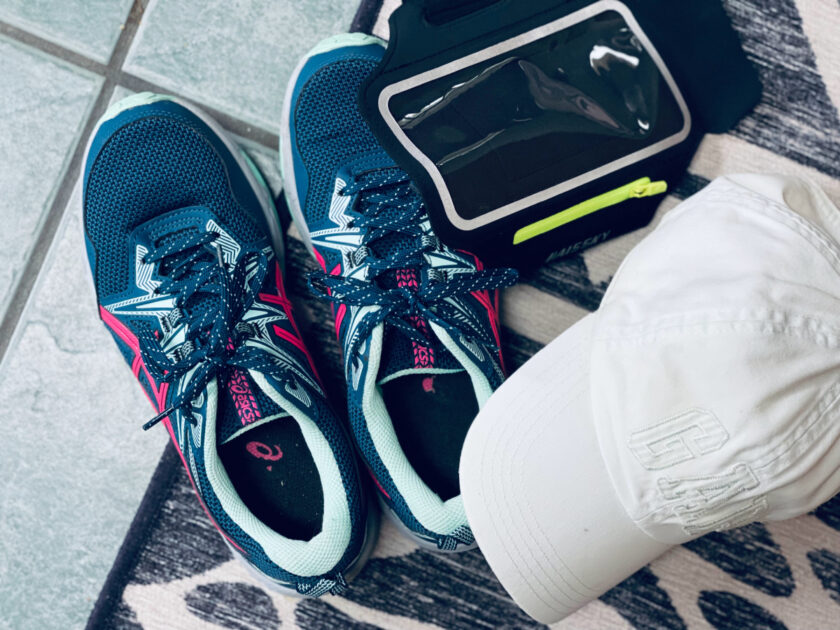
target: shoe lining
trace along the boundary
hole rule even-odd
[[[383,399],[392,421],[399,443],[409,462],[424,483],[444,501],[460,495],[458,476],[460,456],[467,432],[479,409],[472,382],[468,373],[464,371],[455,373],[406,375],[381,385]]]
[[[250,430],[219,447],[219,455],[236,492],[250,511],[268,527],[286,538],[304,541],[310,540],[322,530],[324,498],[317,468],[304,440],[300,427],[291,416],[275,420]]]

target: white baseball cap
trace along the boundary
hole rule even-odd
[[[746,175],[720,178],[675,209],[625,258],[598,311],[585,317],[527,362],[487,402],[468,433],[460,465],[461,491],[470,525],[489,564],[511,596],[530,615],[544,624],[557,621],[599,596],[669,549],[704,534],[762,520],[790,519],[813,509],[840,491],[840,212],[816,186],[793,177]]]

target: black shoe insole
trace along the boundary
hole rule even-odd
[[[319,533],[322,526],[324,497],[319,474],[297,422],[291,417],[277,419],[252,429],[221,446],[218,453],[236,491],[249,510],[271,529],[288,538],[307,541]]]
[[[384,401],[393,423],[400,444],[409,462],[424,482],[444,501],[460,494],[458,478],[460,455],[468,429],[478,412],[478,405],[471,379],[466,372],[445,374],[422,374],[402,376],[381,386]]]

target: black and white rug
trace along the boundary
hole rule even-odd
[[[514,628],[537,627],[505,594],[478,551],[448,557],[422,552],[385,522],[375,554],[344,596],[314,601],[287,598],[262,590],[229,553],[198,504],[172,445],[166,450],[89,621],[89,628],[164,630],[232,629],[247,630],[299,627],[306,629],[361,628]],[[839,496],[811,514],[785,523],[751,525],[726,534],[712,534],[674,550],[556,627],[588,630],[714,628],[719,630],[840,629],[840,500]],[[799,173],[819,183],[836,202],[840,202],[840,2],[836,0],[726,0],[726,6],[751,58],[761,70],[765,97],[755,112],[727,136],[707,136],[684,180],[661,206],[660,215],[719,174],[748,171]],[[511,367],[516,367],[588,311],[595,310],[622,257],[648,232],[648,228],[543,268],[506,293],[503,303],[504,345]],[[325,376],[333,401],[343,397],[339,356],[327,306],[308,298],[303,277],[314,266],[292,229],[288,239],[287,281],[308,341]],[[353,28],[387,36],[387,18],[396,0],[363,0]]]

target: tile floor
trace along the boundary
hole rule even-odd
[[[141,432],[149,406],[95,314],[95,301],[84,255],[81,231],[79,170],[88,136],[109,103],[134,91],[147,90],[175,93],[201,103],[235,134],[263,170],[276,193],[281,185],[276,160],[278,118],[286,82],[298,58],[321,38],[349,28],[358,3],[341,0],[0,0],[0,226],[0,405],[6,411],[0,429],[0,630],[82,628],[164,446],[165,432]]]

